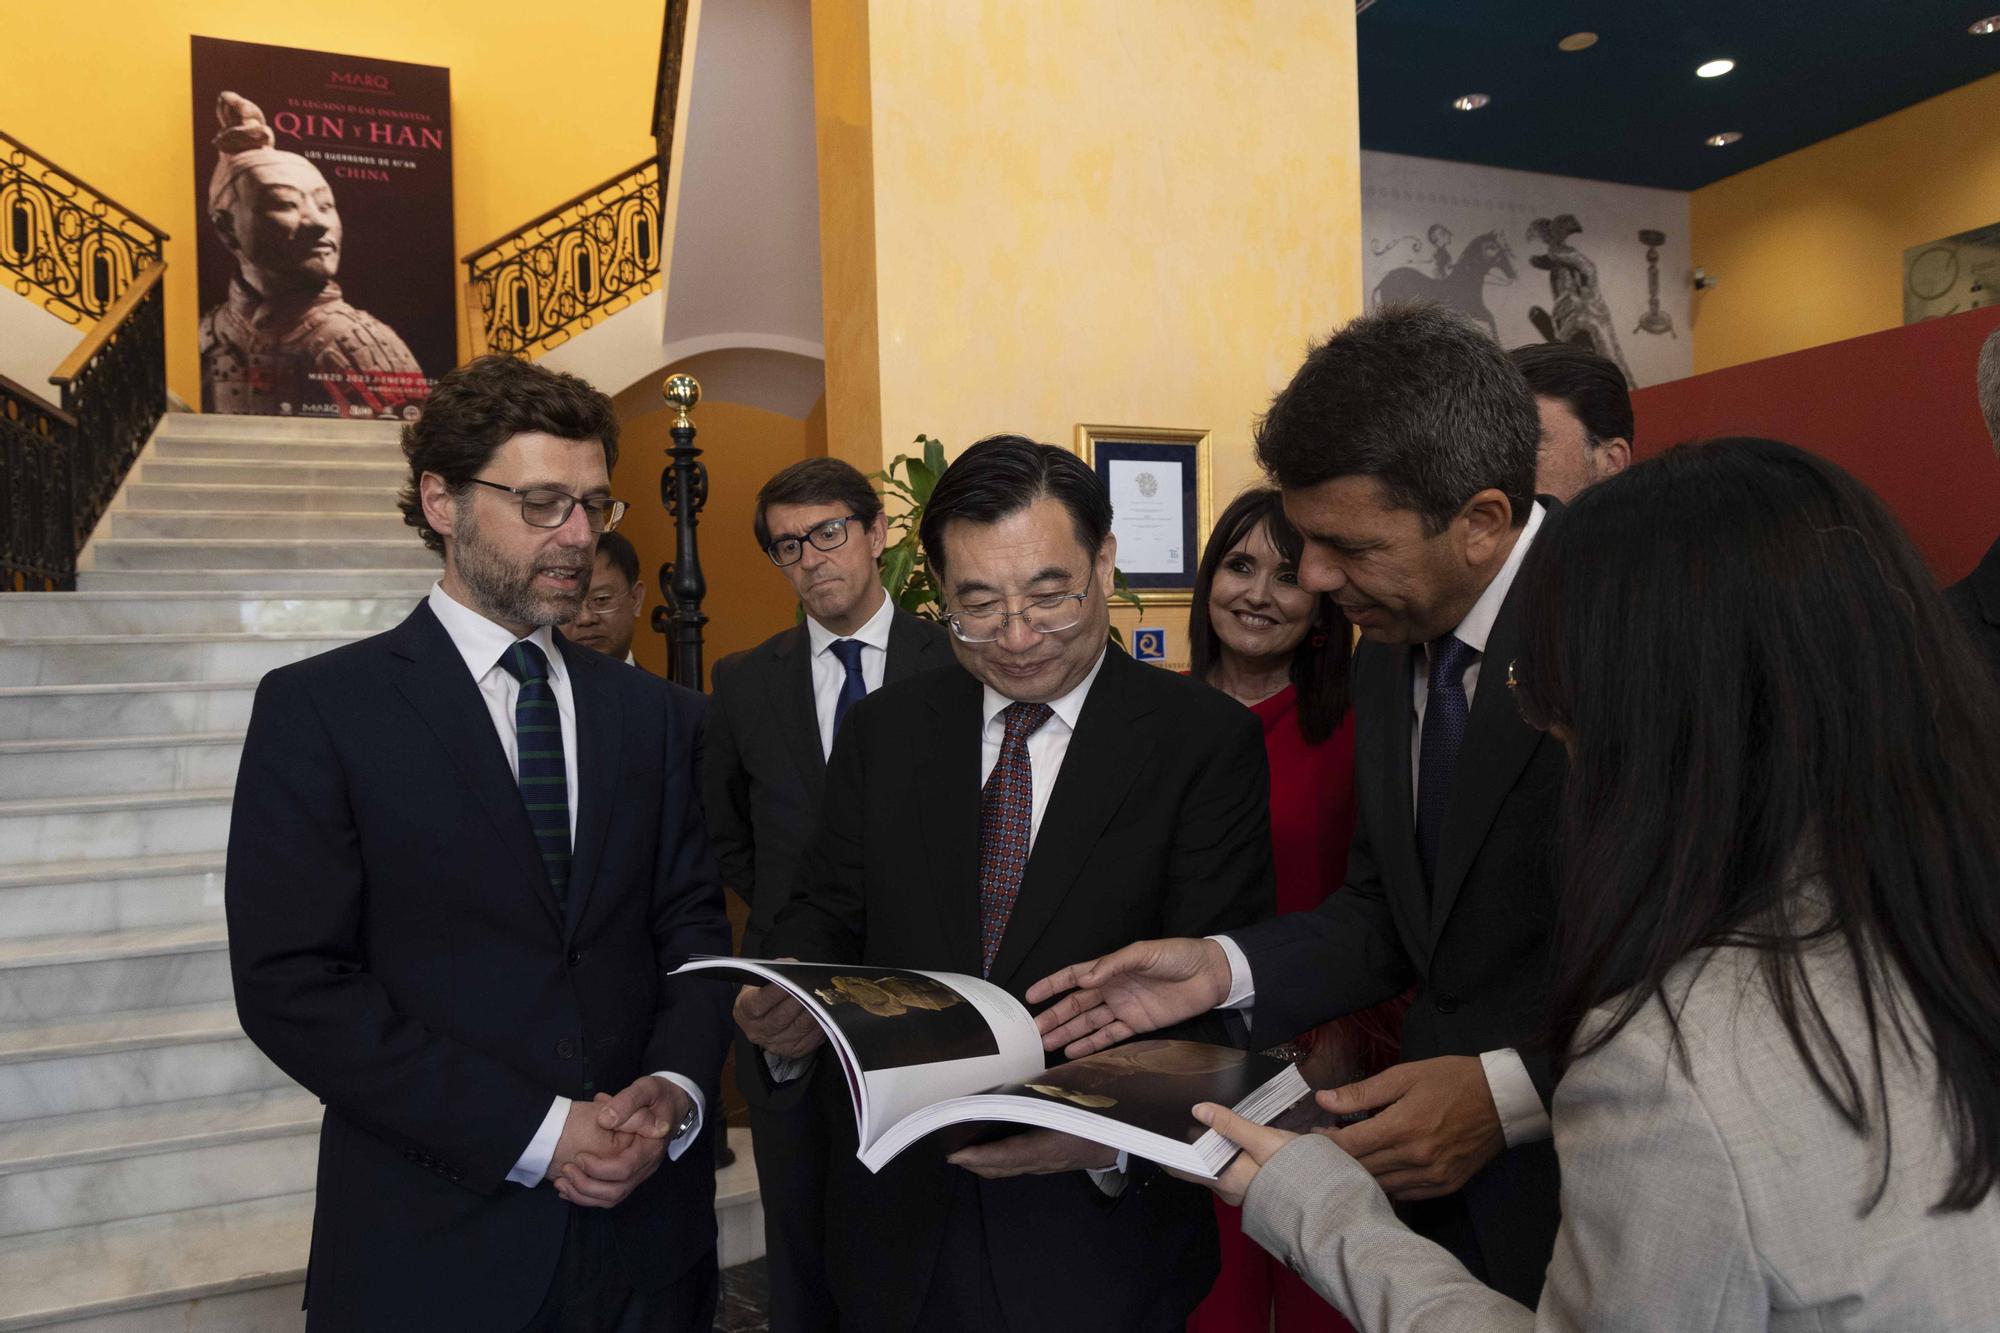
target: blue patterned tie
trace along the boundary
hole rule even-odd
[[[855,639],[836,639],[829,645],[829,649],[845,667],[845,677],[835,704],[832,733],[836,736],[849,708],[867,695],[867,689],[862,670],[862,652],[865,644]]]
[[[549,665],[540,647],[524,639],[513,644],[501,658],[501,666],[521,684],[515,710],[518,784],[548,878],[558,904],[566,909],[572,855],[566,770],[559,707],[549,680]]]
[[[983,959],[982,976],[990,974],[1018,893],[1031,848],[1033,797],[1031,763],[1026,740],[1054,714],[1048,704],[1016,702],[1003,711],[1004,734],[999,757],[982,791],[979,866],[980,915]]]
[[[1467,731],[1469,708],[1464,686],[1464,672],[1479,653],[1453,636],[1447,635],[1431,644],[1428,688],[1419,752],[1417,823],[1420,853],[1427,881],[1435,883],[1442,830],[1458,757]]]

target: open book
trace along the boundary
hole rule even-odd
[[[1067,1132],[1197,1176],[1214,1178],[1235,1155],[1236,1146],[1194,1120],[1190,1109],[1199,1102],[1216,1102],[1259,1124],[1267,1124],[1307,1095],[1308,1085],[1295,1067],[1265,1056],[1211,1044],[1171,1040],[1135,1041],[1048,1069],[1040,1036],[1030,1011],[1003,989],[968,975],[875,967],[696,956],[678,969],[751,985],[777,984],[799,1001],[827,1033],[827,1049],[841,1064],[857,1120],[860,1161],[874,1172],[926,1134],[948,1126],[978,1122],[1003,1122]]]

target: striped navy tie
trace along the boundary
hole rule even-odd
[[[549,665],[540,647],[524,639],[513,644],[502,657],[501,665],[520,685],[515,711],[518,783],[548,879],[558,904],[565,908],[572,857],[566,770],[559,707],[549,680]]]

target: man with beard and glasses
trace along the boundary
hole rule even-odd
[[[730,934],[695,787],[701,699],[551,632],[578,612],[597,540],[624,512],[608,487],[618,431],[610,400],[576,378],[495,356],[448,373],[402,440],[411,471],[399,506],[445,567],[430,594],[398,628],[266,675],[248,727],[231,826],[226,891],[236,1001],[245,1031],[281,1068],[326,1103],[306,1305],[311,1329],[708,1330],[717,1292],[711,1123],[728,1036],[725,994],[664,976],[679,955],[727,951]]]

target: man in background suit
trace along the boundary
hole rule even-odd
[[[1508,354],[1533,392],[1542,430],[1535,491],[1567,503],[1587,487],[1622,471],[1631,464],[1635,419],[1625,374],[1614,361],[1578,344],[1541,342],[1517,347]]]
[[[1532,1307],[1541,1286],[1558,1222],[1558,1178],[1547,1110],[1554,1083],[1544,1044],[1556,802],[1568,768],[1560,741],[1526,726],[1505,687],[1518,642],[1513,577],[1556,502],[1534,497],[1539,419],[1522,374],[1476,326],[1437,307],[1400,307],[1355,320],[1313,351],[1258,427],[1258,458],[1283,489],[1286,514],[1304,538],[1300,585],[1332,594],[1363,636],[1351,668],[1359,815],[1344,887],[1317,908],[1217,938],[1148,941],[1047,977],[1029,993],[1037,1001],[1080,987],[1041,1016],[1047,1041],[1073,1055],[1218,1005],[1250,1011],[1252,1046],[1267,1046],[1417,986],[1402,1038],[1403,1065],[1321,1097],[1336,1114],[1373,1114],[1331,1136],[1367,1166],[1417,1230],[1451,1249],[1479,1279]]]
[[[647,589],[640,578],[639,556],[631,541],[615,530],[599,534],[590,580],[575,616],[563,628],[566,636],[573,642],[630,665],[637,665],[630,650]]]
[[[818,817],[827,756],[849,706],[881,686],[951,662],[944,629],[896,608],[878,576],[887,530],[880,499],[864,475],[842,460],[815,457],[782,469],[759,492],[753,522],[757,543],[797,593],[806,618],[751,649],[725,658],[715,665],[703,777],[704,796],[723,879],[751,909],[741,945],[745,957],[760,957],[771,925],[795,884],[805,839]],[[747,1041],[738,1045],[737,1080],[749,1105],[765,1222],[773,1333],[835,1328],[832,1298],[826,1276],[825,1179],[828,1159],[826,1102],[809,1076],[775,1092],[757,1067],[761,1059]]]
[[[979,974],[1017,996],[1035,976],[1145,931],[1230,929],[1264,917],[1273,907],[1264,749],[1257,719],[1222,694],[1106,647],[1115,552],[1109,498],[1100,479],[1074,454],[1013,436],[974,444],[944,472],[926,506],[920,536],[941,589],[958,663],[882,690],[854,706],[832,751],[819,823],[793,895],[771,928],[766,949],[812,961],[877,964]],[[854,1157],[852,1114],[843,1113],[829,1188],[829,1268],[843,1328],[885,1333],[934,1328],[990,1333],[1054,1326],[1139,1333],[1181,1328],[1218,1268],[1212,1209],[1199,1191],[1076,1137],[1036,1130],[950,1154],[935,1140],[915,1146],[872,1176]],[[774,1079],[818,1047],[822,1033],[776,986],[741,991],[738,1024],[771,1056]],[[1221,1021],[1202,1018],[1188,1033],[1223,1041]]]
[[[1996,540],[1981,561],[1966,578],[1945,590],[1946,600],[1955,610],[1996,674],[2000,678],[2000,540]],[[1996,329],[1983,344],[1978,363],[1978,392],[1981,411],[1996,450],[2000,450],[2000,329]]]
[[[701,700],[551,633],[577,610],[597,538],[624,510],[608,491],[617,427],[610,400],[575,378],[498,356],[447,373],[403,437],[411,474],[400,507],[445,564],[442,579],[398,628],[266,675],[258,690],[238,776],[225,890],[237,1004],[245,1031],[280,1067],[326,1103],[306,1300],[311,1329],[617,1330],[621,1333],[706,1333],[717,1301],[713,1156],[703,1135],[728,1041],[725,995],[665,975],[681,954],[727,950],[728,926],[700,814],[695,767]]]

